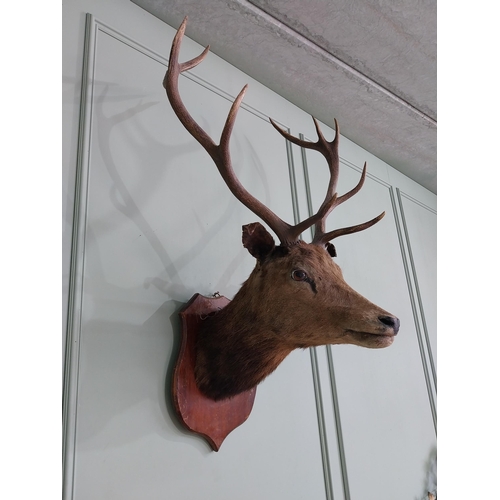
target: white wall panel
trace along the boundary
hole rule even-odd
[[[76,206],[71,274],[65,402],[65,498],[85,499],[316,499],[355,500],[421,498],[424,494],[426,467],[435,445],[435,197],[347,139],[341,138],[340,195],[357,183],[364,160],[369,160],[369,173],[363,190],[329,217],[327,229],[360,223],[386,211],[386,217],[372,229],[334,241],[347,282],[364,296],[401,318],[401,331],[389,350],[369,350],[346,345],[293,352],[259,388],[249,421],[229,435],[217,454],[200,438],[186,432],[178,422],[171,405],[169,389],[180,327],[178,311],[194,293],[234,295],[255,263],[241,244],[241,226],[258,218],[233,198],[208,156],[182,127],[168,104],[162,83],[174,30],[125,0],[80,0],[64,6],[75,38],[72,65],[79,65],[83,52],[83,19],[86,8],[99,16],[89,19],[78,149],[77,89],[70,99],[74,118],[65,113],[68,135],[65,169],[68,186],[77,169],[75,199],[68,193],[65,201]],[[329,172],[322,157],[308,150],[305,171],[301,148],[287,145],[267,121],[268,114],[292,131],[315,139],[313,123],[305,113],[211,54],[202,65],[181,77],[181,94],[195,118],[217,141],[232,100],[246,82],[251,82],[230,142],[236,172],[246,188],[288,222],[307,217],[308,203],[317,208],[324,196]],[[202,49],[186,37],[181,52],[182,61],[196,56]],[[69,76],[66,85],[78,86]]]
[[[428,461],[435,448],[435,428],[427,381],[420,349],[415,314],[409,294],[408,274],[403,257],[402,238],[403,231],[396,209],[396,202],[390,185],[369,173],[362,189],[356,196],[334,210],[328,219],[327,230],[348,226],[369,220],[381,212],[386,211],[384,219],[366,231],[342,237],[334,241],[338,256],[336,260],[342,268],[347,282],[366,297],[401,319],[401,330],[390,349],[369,350],[353,346],[327,346],[332,363],[334,397],[338,399],[339,412],[331,423],[341,434],[341,443],[336,435],[333,440],[337,447],[330,445],[331,462],[335,463],[337,453],[343,454],[344,466],[344,498],[418,498],[423,495]],[[307,151],[306,157],[313,208],[317,209],[323,199],[329,175],[326,163],[319,154]],[[339,196],[355,186],[359,178],[362,165],[355,165],[344,158],[341,162],[338,190]],[[324,391],[329,389],[322,380]],[[432,247],[427,251],[432,254]]]
[[[80,220],[83,266],[81,321],[72,333],[80,345],[75,380],[77,396],[74,491],[76,499],[197,498],[202,490],[207,497],[224,499],[241,498],[304,498],[325,496],[309,352],[294,352],[273,376],[260,386],[250,420],[228,437],[220,453],[213,453],[202,439],[182,431],[170,406],[170,375],[179,329],[177,310],[196,292],[208,294],[218,291],[231,297],[253,267],[253,259],[241,246],[241,225],[256,218],[232,197],[208,156],[180,126],[166,99],[161,83],[166,68],[164,62],[131,40],[92,20],[91,75],[87,113],[89,124],[88,160],[85,164],[87,184],[81,186],[87,204]],[[283,217],[293,221],[287,148],[259,112],[242,108],[231,145],[237,172],[244,185]],[[230,104],[226,98],[194,80],[181,77],[182,92],[189,108],[214,136],[218,136]]]

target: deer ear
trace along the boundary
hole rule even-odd
[[[326,245],[326,249],[328,253],[329,253],[331,257],[336,257],[337,255],[336,250],[334,245],[328,242]]]
[[[275,243],[273,238],[263,225],[257,222],[246,225],[242,227],[242,242],[244,247],[248,249],[249,253],[257,259],[261,260],[271,253],[275,247]]]

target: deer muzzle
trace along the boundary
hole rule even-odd
[[[397,335],[399,330],[400,325],[400,321],[397,317],[391,316],[379,316],[379,321],[387,328],[389,332],[392,331],[392,335]]]

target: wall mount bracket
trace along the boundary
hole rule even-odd
[[[203,318],[225,307],[231,301],[224,296],[208,297],[196,293],[179,313],[182,323],[181,344],[174,371],[172,386],[172,397],[175,410],[182,424],[189,430],[200,435],[206,439],[214,451],[219,451],[221,445],[228,434],[247,420],[253,407],[256,391],[256,387],[230,398],[219,401],[214,401],[200,392],[195,381],[194,371],[196,356],[196,341]]]

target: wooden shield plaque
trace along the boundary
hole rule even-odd
[[[204,437],[208,442],[214,451],[218,451],[222,443],[229,433],[244,422],[250,414],[255,398],[256,388],[221,401],[215,401],[202,394],[197,387],[195,382],[194,371],[196,355],[196,341],[201,324],[204,318],[226,306],[231,301],[223,296],[211,298],[195,294],[180,313],[182,324],[182,335],[180,349],[174,371],[172,393],[174,407],[180,420],[187,429]]]

